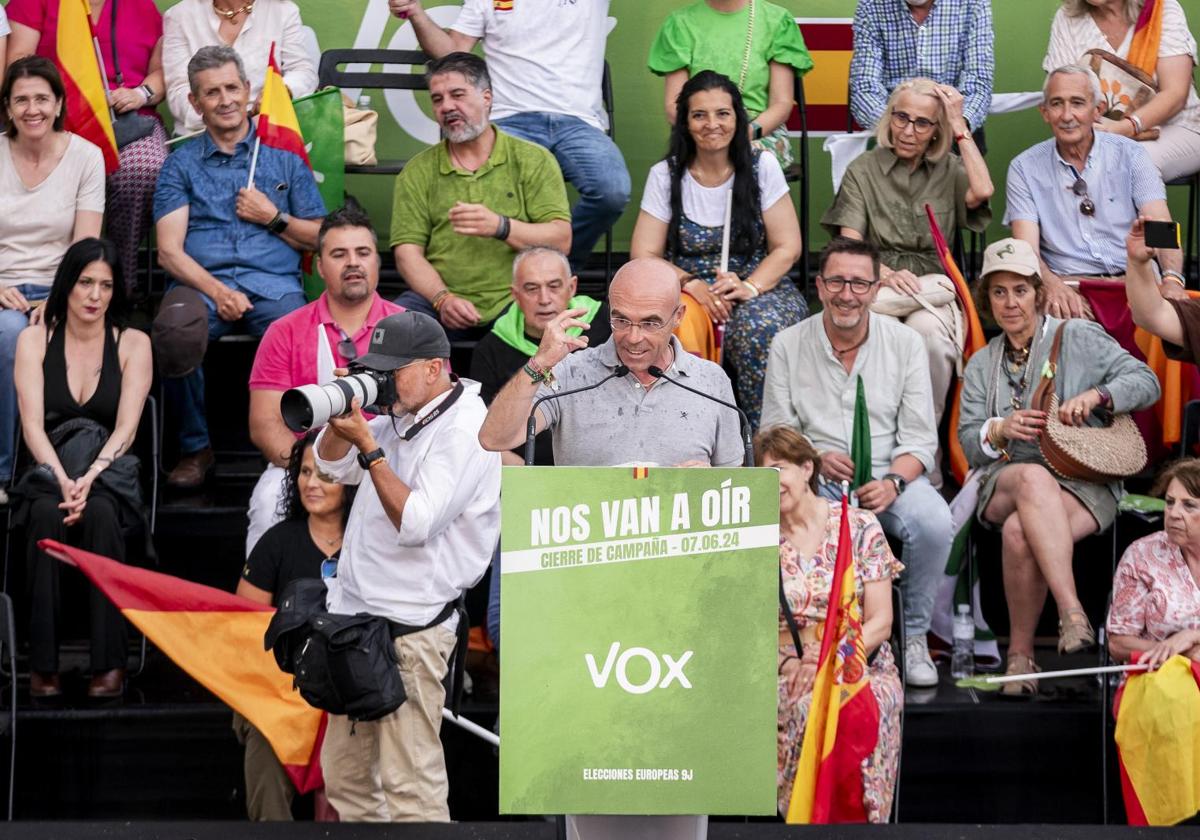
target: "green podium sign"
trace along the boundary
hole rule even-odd
[[[502,639],[500,813],[645,814],[775,814],[778,582],[778,474],[768,469],[505,467],[502,486],[501,633]]]

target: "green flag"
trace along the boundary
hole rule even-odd
[[[871,433],[863,380],[860,374],[857,378],[857,386],[850,457],[854,463],[854,474],[852,482],[852,489],[856,489],[872,480],[872,466]]]
[[[340,89],[328,87],[310,95],[294,100],[293,104],[317,185],[327,210],[331,211],[344,204],[344,126],[343,109]],[[312,300],[319,296],[325,286],[307,258],[304,284],[307,297]]]

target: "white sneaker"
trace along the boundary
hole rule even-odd
[[[907,685],[915,687],[932,687],[937,685],[939,680],[937,669],[930,656],[925,635],[921,634],[907,637],[905,648],[905,658],[906,680]]]

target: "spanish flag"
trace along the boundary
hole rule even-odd
[[[953,283],[960,307],[964,315],[964,341],[962,362],[964,366],[971,356],[986,345],[983,329],[968,286],[937,223],[931,208],[927,203],[925,208],[935,246],[944,271]],[[948,449],[952,474],[961,486],[970,468],[954,430],[958,429],[963,378],[959,376],[955,382],[949,424],[952,432],[949,436]]]
[[[241,713],[266,737],[299,792],[305,793],[323,786],[319,761],[320,745],[325,725],[324,713],[308,705],[292,687],[292,677],[280,671],[271,653],[264,650],[263,639],[274,609],[216,589],[152,571],[131,566],[51,540],[41,540],[38,546],[52,557],[75,566],[121,610],[122,614],[180,667],[237,712]]]
[[[868,682],[866,653],[862,637],[862,611],[855,585],[848,499],[843,495],[838,548],[827,614],[820,636],[821,647],[798,766],[786,819],[787,823],[817,823],[866,822],[861,771],[862,762],[874,751],[878,740],[879,709]]]
[[[263,86],[257,128],[257,136],[262,144],[296,154],[311,167],[300,128],[292,102],[275,58],[275,43],[271,43],[268,65]]]
[[[58,0],[58,17],[56,35],[56,63],[61,73],[66,93],[66,129],[95,144],[104,155],[106,175],[116,171],[119,165],[117,148],[107,96],[107,88],[100,63],[97,43],[94,38],[88,0]]]
[[[1129,825],[1172,825],[1195,816],[1200,810],[1200,665],[1176,654],[1156,671],[1131,674],[1116,696],[1114,706],[1116,721],[1115,737],[1120,763],[1122,789]]]

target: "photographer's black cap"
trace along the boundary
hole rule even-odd
[[[385,317],[376,324],[366,354],[358,358],[354,363],[376,371],[391,371],[417,360],[449,358],[451,349],[449,340],[440,324],[434,319],[425,314],[413,311],[406,311]]]

